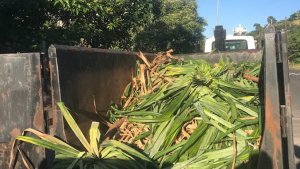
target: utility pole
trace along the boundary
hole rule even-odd
[[[218,17],[219,5],[219,0],[218,0],[217,7],[217,14],[216,23],[216,27],[218,24]]]
[[[268,24],[270,20],[270,24],[272,24],[273,19],[269,19],[268,17]]]
[[[287,31],[287,17],[285,15],[285,31]]]

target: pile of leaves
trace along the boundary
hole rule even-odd
[[[261,132],[260,115],[261,117],[260,108],[258,84],[261,63],[259,61],[252,63],[246,61],[236,64],[228,56],[224,62],[221,58],[219,62],[213,65],[203,60],[195,60],[190,58],[186,62],[183,59],[173,58],[169,51],[158,55],[151,63],[146,59],[142,53],[138,54],[144,63],[137,62],[137,67],[136,76],[132,78],[132,82],[124,90],[122,111],[116,105],[112,105],[115,120],[124,122],[113,138],[120,141],[138,148],[146,154],[153,160],[162,167],[183,168],[223,168],[239,166],[243,165],[247,166],[256,165],[255,158],[250,162],[250,157],[255,156],[259,153],[260,136]]]
[[[234,63],[228,56],[224,62],[221,58],[219,63],[211,64],[203,60],[195,60],[190,58],[186,61],[182,59],[173,57],[170,51],[160,54],[150,63],[141,52],[139,56],[143,63],[137,62],[136,72],[131,83],[125,88],[122,105],[112,104],[110,114],[111,123],[107,132],[102,136],[99,130],[99,122],[93,122],[89,132],[90,136],[89,141],[85,137],[63,103],[58,104],[67,122],[84,147],[84,151],[78,150],[70,145],[54,137],[32,129],[26,129],[22,135],[17,137],[12,147],[18,150],[27,168],[31,165],[26,162],[24,153],[21,149],[22,142],[27,142],[53,150],[59,153],[55,158],[54,168],[78,168],[82,169],[111,168],[171,168],[175,169],[190,168],[233,168],[237,167],[248,168],[255,168],[257,164],[256,157],[259,153],[259,149],[261,130],[261,114],[258,85],[260,69],[260,62],[248,62]],[[31,132],[38,137],[27,137],[25,132]],[[11,165],[13,160],[13,152],[12,150]]]

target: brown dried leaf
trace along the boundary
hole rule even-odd
[[[251,80],[255,82],[259,82],[259,78],[254,76],[248,75],[249,71],[249,69],[245,71],[243,75],[244,78],[247,79]]]
[[[253,133],[253,130],[246,130],[244,131],[250,135]]]
[[[239,118],[242,120],[249,120],[256,119],[256,117],[248,117],[244,118]]]
[[[118,120],[110,126],[105,135],[104,136],[104,141],[108,140],[115,135],[115,133],[120,127],[124,122],[128,121],[128,119],[124,117]]]
[[[138,57],[140,57],[150,70],[151,67],[149,61],[147,59],[141,51],[140,50]]]

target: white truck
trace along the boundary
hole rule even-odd
[[[253,37],[251,36],[246,36],[247,29],[246,28],[242,28],[240,24],[239,27],[233,29],[233,35],[227,35],[225,41],[225,51],[232,51],[247,50],[256,49],[256,43]],[[205,43],[205,53],[213,51],[215,48],[215,40],[214,35],[212,38],[208,38]]]

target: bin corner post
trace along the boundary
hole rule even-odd
[[[265,116],[264,129],[262,137],[261,150],[259,158],[259,162],[258,167],[259,169],[268,168],[281,169],[283,168],[282,151],[281,131],[280,124],[280,118],[279,91],[278,86],[277,67],[277,63],[275,41],[275,35],[276,31],[274,25],[269,24],[264,28],[265,48],[263,60],[264,62],[264,90],[265,90],[264,94],[265,98],[264,97],[265,109]]]
[[[280,71],[282,71],[283,78],[283,82],[279,84],[283,86],[284,91],[282,91],[283,95],[285,102],[283,103],[285,108],[284,112],[285,112],[284,118],[285,120],[285,124],[286,134],[285,138],[282,138],[286,141],[284,141],[285,145],[283,145],[285,154],[284,155],[283,159],[286,165],[287,163],[289,169],[294,169],[296,168],[295,164],[294,155],[294,151],[293,130],[292,118],[291,103],[290,87],[289,72],[288,58],[287,39],[287,35],[286,31],[282,30],[280,33],[280,37],[281,41],[280,40],[281,48],[282,66]]]
[[[63,116],[58,107],[56,103],[62,101],[61,98],[60,90],[59,73],[57,62],[57,49],[56,45],[50,45],[48,49],[49,65],[50,79],[51,101],[52,121],[52,134],[66,141],[66,135],[65,137],[64,127]]]

